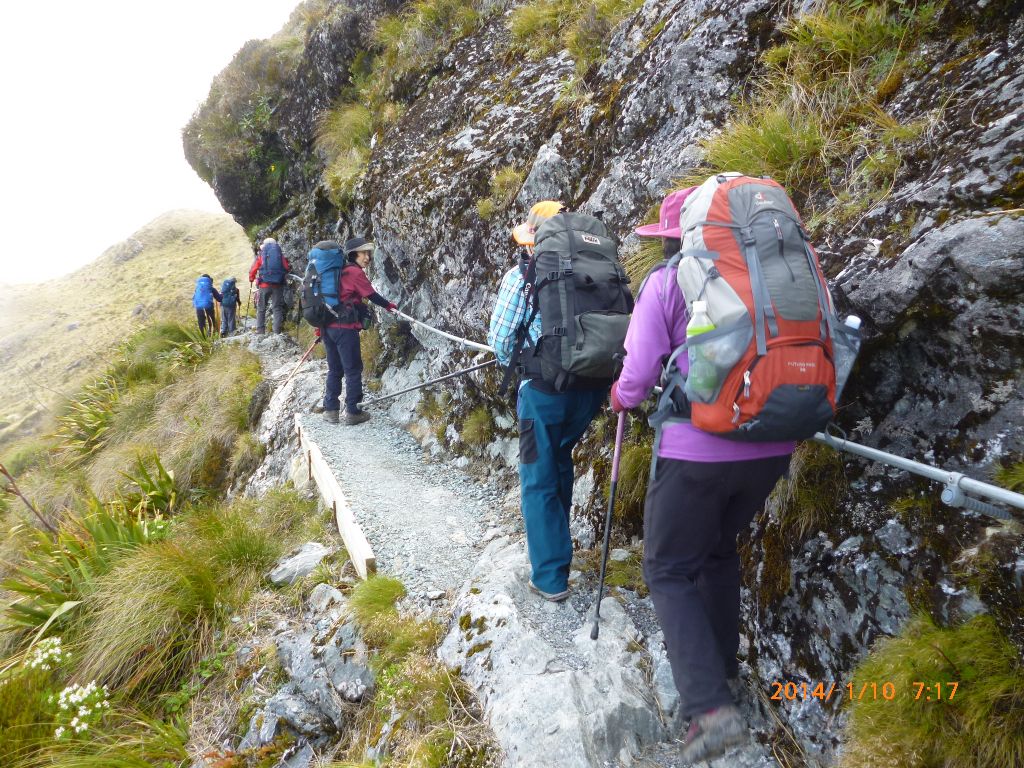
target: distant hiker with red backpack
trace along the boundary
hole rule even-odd
[[[236,329],[236,322],[237,308],[241,305],[240,298],[240,292],[237,287],[237,278],[231,277],[223,281],[220,293],[221,297],[220,301],[222,310],[221,315],[221,335],[226,336],[234,333]]]
[[[543,200],[532,207],[526,221],[513,229],[513,238],[524,250],[517,265],[511,268],[502,280],[490,322],[488,340],[500,364],[507,367],[506,382],[514,375],[519,378],[517,413],[519,417],[521,505],[531,566],[530,589],[544,599],[558,603],[569,596],[568,577],[573,554],[569,528],[574,472],[572,451],[606,398],[614,366],[613,355],[621,351],[632,303],[627,277],[617,259],[617,245],[599,219],[579,213],[562,213],[562,203]]]
[[[654,268],[641,287],[626,338],[624,367],[610,394],[616,412],[640,406],[659,382],[664,389],[651,422],[657,428],[644,519],[644,573],[661,626],[684,717],[691,719],[681,754],[687,764],[710,758],[747,739],[749,731],[731,695],[727,680],[738,678],[740,578],[736,535],[746,528],[788,466],[797,439],[809,438],[833,417],[836,381],[831,358],[837,323],[821,269],[795,209],[784,190],[774,181],[724,174],[665,198],[659,223],[635,230],[638,235],[663,237],[669,259]]]
[[[260,334],[265,333],[266,315],[268,302],[272,303],[273,321],[273,334],[281,333],[285,312],[285,282],[290,269],[290,264],[283,254],[281,247],[274,238],[269,237],[264,240],[249,272],[249,279],[251,284],[258,279],[257,315],[255,333]]]
[[[197,279],[193,297],[193,305],[195,310],[200,333],[205,335],[208,324],[210,334],[216,333],[217,328],[213,302],[220,302],[222,297],[220,293],[214,288],[213,280],[209,275],[204,273]]]
[[[354,237],[341,245],[331,240],[318,242],[309,252],[309,263],[303,283],[302,307],[305,320],[318,329],[327,356],[328,370],[323,409],[324,420],[335,425],[341,421],[340,402],[342,376],[345,382],[345,405],[344,424],[357,425],[370,419],[370,414],[358,408],[363,396],[361,376],[363,368],[358,335],[370,313],[363,300],[368,300],[389,311],[397,310],[397,305],[383,298],[373,287],[365,274],[375,246],[363,237]]]

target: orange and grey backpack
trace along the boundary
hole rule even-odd
[[[860,332],[839,322],[818,259],[793,203],[781,185],[772,180],[731,173],[711,177],[690,195],[680,215],[682,247],[663,272],[667,281],[674,273],[692,318],[694,301],[703,301],[715,329],[691,337],[674,351],[663,369],[658,409],[650,418],[660,442],[661,425],[670,421],[688,421],[704,431],[740,441],[762,442],[806,439],[823,429],[835,415],[837,385],[835,352],[856,354]],[[698,358],[701,377],[687,377]]]

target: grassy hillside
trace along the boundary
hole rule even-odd
[[[227,215],[190,211],[170,211],[153,220],[124,241],[107,249],[96,261],[65,277],[34,285],[0,287],[0,445],[34,428],[89,376],[106,367],[116,346],[132,331],[157,318],[172,317],[187,320],[192,317],[191,297],[196,277],[205,271],[213,276],[218,286],[223,277],[236,276],[243,284],[252,253],[244,231]]]

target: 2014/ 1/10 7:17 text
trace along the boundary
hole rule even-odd
[[[772,692],[769,698],[776,701],[789,701],[815,699],[831,701],[834,695],[851,701],[870,700],[878,700],[893,701],[898,695],[897,686],[890,681],[880,683],[875,681],[857,684],[853,682],[842,685],[834,681],[828,682],[784,682],[775,681],[771,683]],[[914,681],[906,692],[913,697],[915,701],[951,701],[955,696],[959,685],[957,681],[927,683]]]

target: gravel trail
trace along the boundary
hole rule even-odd
[[[379,571],[401,579],[413,598],[435,596],[438,591],[450,596],[462,586],[479,555],[483,543],[496,535],[502,493],[443,462],[428,462],[421,447],[407,431],[380,415],[359,426],[330,425],[315,413],[299,417],[304,431],[316,442],[337,477],[356,518],[374,550]]]

